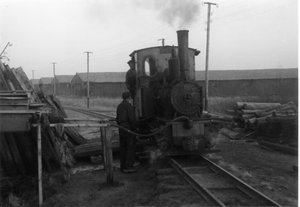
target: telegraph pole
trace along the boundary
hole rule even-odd
[[[90,93],[89,95],[90,92],[89,91],[90,88],[89,87],[89,55],[93,52],[83,52],[87,54],[87,107],[89,110],[89,102],[90,96],[89,98]]]
[[[56,84],[55,71],[55,65],[58,63],[52,62],[53,66],[53,72],[54,76],[53,83],[54,87],[53,88],[53,95],[55,98],[56,94]]]
[[[32,88],[34,91],[34,71],[36,70],[32,70]]]
[[[208,90],[209,84],[208,75],[209,57],[209,46],[210,28],[210,23],[211,9],[211,5],[215,5],[216,6],[218,4],[209,2],[205,2],[203,3],[208,5],[207,20],[207,32],[206,49],[206,56],[205,73],[205,109],[207,112],[208,108]]]

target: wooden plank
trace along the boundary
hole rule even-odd
[[[4,71],[4,66],[2,62],[0,60],[0,89],[3,90],[8,90],[9,88],[8,84],[7,83],[3,73]]]
[[[278,103],[263,103],[247,102],[237,102],[236,104],[239,109],[245,109],[252,110],[265,109],[263,110],[267,109],[279,107],[282,104]]]
[[[23,161],[21,157],[22,155],[20,153],[16,143],[15,138],[13,134],[14,133],[7,133],[7,134],[6,138],[9,149],[15,164],[15,168],[18,169],[19,173],[24,174],[25,174],[25,167]]]
[[[0,132],[10,132],[29,131],[30,129],[29,120],[31,119],[32,115],[30,114],[0,114]]]
[[[106,141],[104,140],[105,138],[105,129],[102,127],[100,127],[100,131],[101,143],[101,147],[103,154],[104,155],[106,154],[106,150],[105,152],[106,148],[104,146],[104,144],[102,144]],[[107,161],[106,160],[106,156],[104,156],[103,155],[104,169],[106,169],[106,165]]]
[[[20,153],[22,155],[22,159],[27,173],[33,174],[32,173],[36,174],[37,164],[36,157],[35,155],[37,150],[36,149],[36,141],[35,136],[33,137],[31,132],[23,133],[25,132],[21,132],[17,133],[14,133],[15,139],[16,139],[16,143]],[[32,133],[36,134],[35,131]]]
[[[71,141],[72,143],[77,145],[80,144],[84,144],[87,142],[85,138],[79,134],[76,128],[74,127],[69,127],[65,129],[65,131],[67,135]],[[67,118],[67,115],[59,100],[56,98],[52,96],[48,97],[50,98],[47,98],[48,103],[54,107],[58,110],[58,113],[62,115],[62,118]]]
[[[5,75],[7,79],[8,81],[9,79],[9,84],[11,84],[11,85],[14,89],[12,90],[22,90],[22,88],[19,82],[16,78],[14,74],[13,75],[13,70],[8,67],[10,66],[6,66]]]
[[[42,177],[42,143],[41,128],[41,124],[39,119],[38,123],[37,132],[37,138],[38,160],[38,183],[39,201],[39,206],[42,206],[43,202],[43,194]]]
[[[24,80],[23,82],[22,77],[20,77],[18,73],[17,74],[16,69],[13,69],[11,70],[13,75],[14,75],[16,80],[17,80],[20,85],[23,91],[24,90],[28,90],[28,89],[24,83]]]
[[[16,77],[19,81],[20,82],[22,83],[22,88],[25,90],[33,90],[32,86],[27,76],[21,67],[18,68],[14,70]]]
[[[102,124],[97,124],[99,123],[95,124],[75,124],[77,123],[73,124],[63,123],[58,123],[61,124],[65,127],[105,127],[109,125],[104,123]],[[57,123],[55,124],[49,124],[49,127],[55,127],[59,124]],[[32,124],[33,127],[37,127],[37,124]]]
[[[0,110],[0,114],[34,114],[38,113],[45,114],[49,113],[48,111],[34,110],[18,110],[20,111],[12,110]]]
[[[17,174],[17,169],[16,169],[12,155],[10,152],[9,147],[7,143],[6,136],[8,134],[4,133],[1,133],[0,146],[0,152],[1,164],[3,167],[6,173],[9,173],[11,175]]]
[[[96,138],[97,141],[92,141],[85,144],[79,145],[74,148],[75,152],[74,155],[77,157],[87,157],[101,154],[105,154],[103,150],[104,150],[103,148],[102,141],[99,140],[99,138]],[[119,150],[119,141],[117,140],[113,140],[111,141],[112,149],[114,152]],[[105,163],[105,160],[104,161]]]
[[[80,134],[78,132],[76,129],[77,128],[71,127],[67,127],[66,129],[65,127],[65,132],[69,139],[72,143],[72,144],[79,145],[87,143],[87,140]]]
[[[103,146],[104,144],[105,150],[106,164],[106,168],[107,184],[113,184],[113,158],[111,144],[111,138],[112,136],[111,129],[110,127],[106,127],[105,130],[105,136]]]

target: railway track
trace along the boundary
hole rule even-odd
[[[70,110],[81,113],[97,118],[102,118],[114,120],[115,119],[115,115],[114,112],[110,111],[102,111],[94,109],[88,109],[77,107],[64,106],[64,109]]]
[[[198,156],[190,158],[177,156],[178,157],[169,157],[168,161],[172,167],[176,170],[176,172],[186,180],[201,197],[203,199],[207,202],[208,206],[277,206],[281,206],[279,204],[269,198],[253,188],[244,182],[222,168],[216,164],[206,158],[202,156]]]

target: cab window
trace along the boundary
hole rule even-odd
[[[155,60],[151,57],[147,57],[144,62],[144,67],[145,75],[150,76],[154,76],[152,75],[156,74],[157,70],[155,66]]]

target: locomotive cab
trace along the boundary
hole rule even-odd
[[[195,81],[195,57],[200,53],[197,49],[188,48],[188,30],[182,30],[177,32],[178,38],[178,47],[174,46],[163,46],[146,48],[134,51],[130,55],[135,61],[136,79],[134,103],[136,111],[136,115],[141,125],[144,132],[148,132],[158,131],[158,129],[164,128],[166,129],[156,134],[154,139],[159,147],[162,151],[175,147],[180,147],[186,150],[191,151],[197,150],[204,147],[205,143],[204,130],[204,123],[201,119],[202,115],[202,108],[203,102],[202,89]]]

